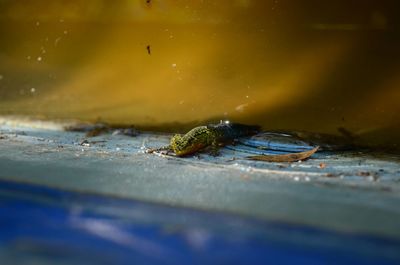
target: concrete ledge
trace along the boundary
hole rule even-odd
[[[44,129],[30,125],[4,124],[0,126],[0,179],[33,183],[68,190],[149,201],[176,206],[180,206],[232,213],[269,220],[303,224],[354,233],[370,234],[400,238],[400,164],[397,156],[375,155],[350,152],[342,153],[318,153],[311,159],[298,163],[276,163],[256,162],[240,159],[246,155],[228,148],[222,148],[220,157],[214,157],[204,154],[188,158],[167,157],[143,152],[145,147],[156,147],[168,143],[170,135],[164,134],[142,133],[136,137],[104,135],[87,139],[83,133]],[[80,145],[86,139],[87,143]]]

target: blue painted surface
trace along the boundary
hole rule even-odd
[[[0,264],[141,264],[400,264],[400,240],[368,235],[359,235],[323,230],[305,226],[284,223],[255,220],[233,215],[166,206],[144,202],[63,191],[45,187],[0,180]]]

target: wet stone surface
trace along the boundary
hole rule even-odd
[[[25,182],[69,190],[143,200],[170,205],[232,213],[259,219],[302,224],[347,232],[380,235],[400,239],[400,159],[394,155],[370,154],[352,151],[342,152],[318,152],[306,161],[291,163],[275,163],[246,160],[247,153],[240,151],[242,146],[228,146],[220,149],[220,155],[216,157],[203,153],[183,158],[154,153],[149,155],[145,150],[151,147],[158,147],[168,144],[171,135],[141,132],[135,137],[109,133],[89,138],[82,132],[69,132],[4,124],[0,128],[0,179]]]

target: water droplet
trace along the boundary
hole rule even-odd
[[[3,79],[3,75],[0,75],[0,80],[2,80]]]
[[[171,66],[174,68],[176,68],[177,64],[175,63],[174,62]]]
[[[68,31],[66,30],[65,29],[63,33],[66,35],[68,34]]]
[[[36,89],[32,87],[31,90],[30,88],[31,93],[35,93]]]
[[[40,26],[40,22],[38,20],[36,23],[36,26]]]
[[[38,58],[37,56],[37,61],[42,61],[42,57],[40,55]]]

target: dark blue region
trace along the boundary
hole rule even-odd
[[[125,199],[66,191],[46,187],[8,181],[0,181],[0,264],[234,264],[400,264],[400,240],[376,236],[337,232],[301,225],[252,219],[232,214],[198,210]]]

